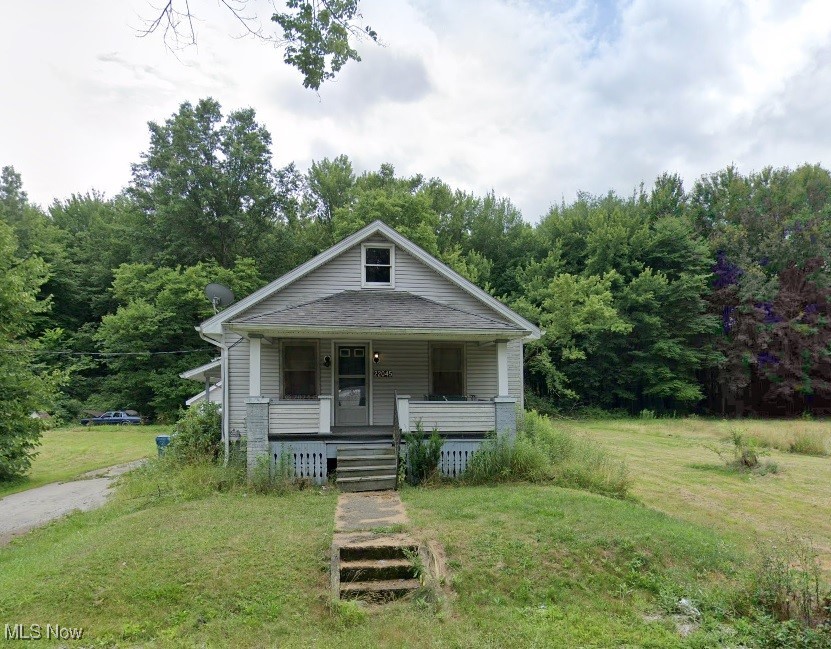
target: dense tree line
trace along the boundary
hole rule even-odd
[[[677,175],[665,174],[631,196],[579,194],[573,203],[556,205],[532,227],[508,198],[457,191],[438,179],[398,176],[391,165],[357,175],[346,155],[314,162],[308,170],[272,167],[272,139],[250,108],[223,114],[218,102],[207,99],[185,104],[164,123],[149,123],[149,146],[133,168],[133,180],[118,196],[74,195],[42,209],[28,200],[18,173],[6,166],[0,179],[0,259],[6,280],[0,288],[0,380],[16,384],[3,387],[2,408],[19,414],[41,408],[71,419],[85,409],[134,408],[158,420],[172,416],[194,387],[178,378],[179,371],[208,360],[215,351],[199,339],[192,326],[212,312],[201,291],[209,281],[224,281],[241,296],[285,272],[373,220],[383,220],[483,288],[540,324],[546,335],[526,348],[528,402],[546,410],[569,412],[592,407],[604,410],[779,415],[828,412],[831,407],[831,312],[828,265],[831,254],[831,174],[820,166],[764,170],[744,176],[732,167],[699,179],[688,192]]]

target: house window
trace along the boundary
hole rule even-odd
[[[431,394],[437,396],[462,398],[465,394],[464,349],[463,345],[435,345],[431,347]]]
[[[394,272],[395,250],[393,245],[377,244],[364,244],[362,248],[362,287],[394,287]]]
[[[314,398],[318,395],[317,354],[317,346],[313,343],[286,343],[283,348],[282,367],[282,373],[283,399],[293,399]]]

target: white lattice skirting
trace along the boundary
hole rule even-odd
[[[327,480],[326,444],[321,442],[292,442],[288,443],[272,442],[271,447],[274,464],[279,465],[282,455],[288,455],[287,459],[294,472],[294,477],[312,480],[313,484],[324,484]]]

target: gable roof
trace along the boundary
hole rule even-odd
[[[200,333],[208,336],[221,334],[223,324],[231,321],[234,317],[295,281],[312,272],[347,250],[376,234],[380,234],[394,243],[446,279],[485,304],[528,333],[528,337],[536,339],[541,335],[539,328],[450,268],[384,223],[377,220],[336,244],[332,247],[203,322],[199,327]]]
[[[446,305],[403,291],[364,291],[348,290],[305,303],[266,313],[230,321],[229,325],[236,329],[253,330],[263,326],[283,326],[298,330],[363,330],[379,328],[396,330],[440,332],[464,331],[474,333],[498,333],[527,335],[527,330],[513,323],[468,312],[458,308]]]

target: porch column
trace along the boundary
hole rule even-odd
[[[498,397],[509,396],[508,373],[508,353],[506,341],[497,341],[496,345],[497,351],[498,390]]]
[[[320,404],[319,409],[319,433],[324,434],[331,434],[331,419],[332,395],[320,395],[319,400]]]
[[[269,410],[270,398],[257,396],[246,399],[246,453],[249,478],[257,464],[259,458],[263,457],[270,463],[270,457],[268,437],[269,427]]]
[[[399,429],[400,429],[402,433],[410,433],[409,412],[409,405],[410,395],[396,395],[395,404],[397,411]]]
[[[261,346],[262,340],[261,336],[255,336],[253,333],[249,338],[249,396],[256,397],[261,396]]]
[[[511,439],[515,439],[517,427],[516,398],[499,396],[494,398],[495,416],[495,425],[497,436],[507,435]]]

